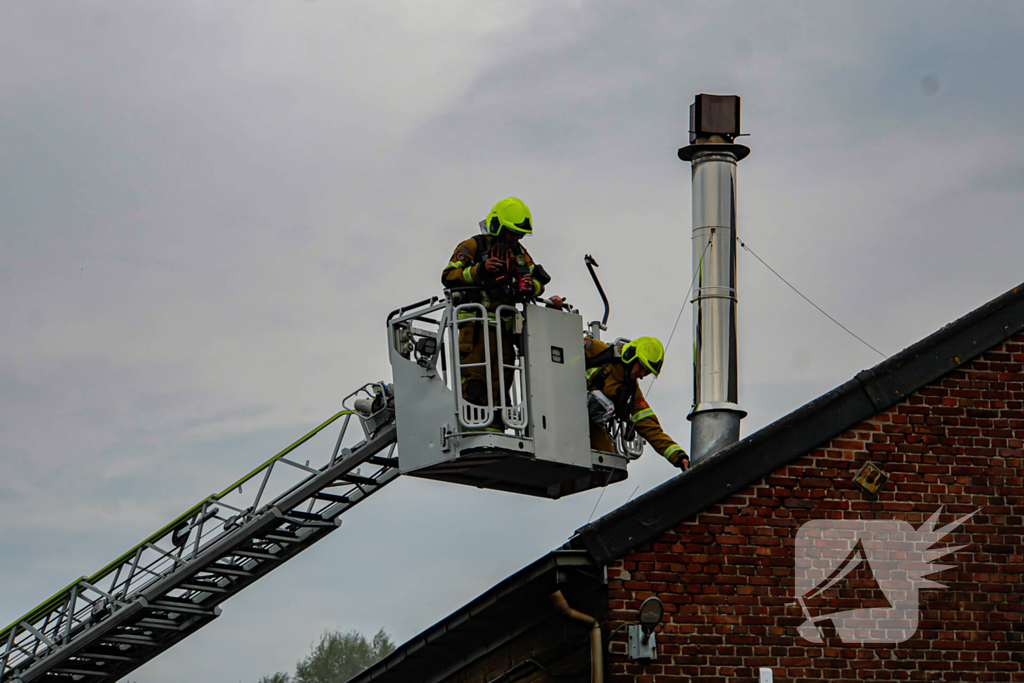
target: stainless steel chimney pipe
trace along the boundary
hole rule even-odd
[[[688,418],[691,422],[691,464],[696,463],[739,439],[740,421],[747,413],[738,405],[736,234],[736,163],[749,154],[749,148],[731,142],[739,132],[739,97],[699,95],[691,109],[691,144],[678,151],[679,158],[692,163],[692,210],[694,402]]]

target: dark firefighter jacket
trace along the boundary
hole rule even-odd
[[[469,286],[484,286],[485,274],[483,262],[485,258],[499,242],[499,238],[488,235],[479,235],[465,240],[458,245],[448,265],[443,269],[441,279],[445,289]],[[513,266],[525,268],[532,274],[536,266],[533,260],[521,243],[509,245],[514,262]],[[516,303],[512,299],[484,290],[481,294],[481,303],[491,311],[500,305]],[[544,292],[544,286],[534,279],[534,295],[538,296]]]
[[[608,361],[587,371],[587,391],[600,391],[616,405],[616,418],[633,422],[637,431],[657,452],[674,464],[681,455],[685,455],[685,451],[664,432],[657,417],[643,395],[638,382],[627,377],[629,367],[621,359],[617,349],[609,355]],[[600,354],[614,348],[603,342],[587,337],[584,343],[586,359],[593,359]]]

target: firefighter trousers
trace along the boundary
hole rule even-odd
[[[605,426],[591,422],[590,425],[590,442],[592,450],[610,453],[617,453],[611,438]]]

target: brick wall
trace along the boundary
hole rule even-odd
[[[756,681],[759,667],[772,667],[775,681],[1024,681],[1024,543],[1024,488],[1021,477],[1024,434],[1024,336],[1018,336],[774,473],[609,567],[607,633],[633,617],[642,600],[655,594],[664,602],[666,613],[657,635],[660,653],[657,662],[642,666],[626,660],[624,630],[615,637],[607,665],[608,681]],[[980,511],[940,544],[968,546],[938,561],[953,566],[930,577],[949,587],[920,592],[920,621],[916,635],[899,644],[845,644],[826,621],[823,644],[806,642],[796,633],[805,616],[794,602],[794,545],[799,526],[813,519],[901,519],[917,528],[942,505],[941,525],[980,507]],[[869,571],[856,571],[823,598],[819,613],[886,603]],[[891,478],[875,500],[853,483],[853,476],[867,459],[881,467]]]

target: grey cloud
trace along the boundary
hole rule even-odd
[[[358,384],[389,376],[383,346],[386,311],[437,291],[440,266],[497,198],[517,193],[533,206],[538,232],[526,245],[589,319],[600,314],[600,303],[580,260],[593,252],[612,300],[612,334],[668,336],[690,281],[688,167],[676,159],[693,93],[740,93],[752,156],[740,165],[740,232],[753,249],[837,318],[891,354],[1020,281],[1019,95],[1021,10],[1014,5],[937,3],[721,4],[633,3],[393,6],[299,2],[263,5],[24,3],[3,9],[0,192],[0,382],[3,580],[0,611],[12,619],[79,574],[92,571],[177,513],[261,461],[321,420]],[[292,666],[323,627],[386,628],[405,639],[559,543],[589,517],[598,493],[553,503],[401,480],[353,514],[336,536],[228,604],[219,622],[140,671],[140,680],[251,679]],[[741,395],[748,434],[878,360],[740,252]],[[687,442],[689,308],[685,310],[652,401],[669,433]],[[600,500],[599,515],[672,474],[650,451]],[[942,86],[929,98],[920,80],[931,73]]]

